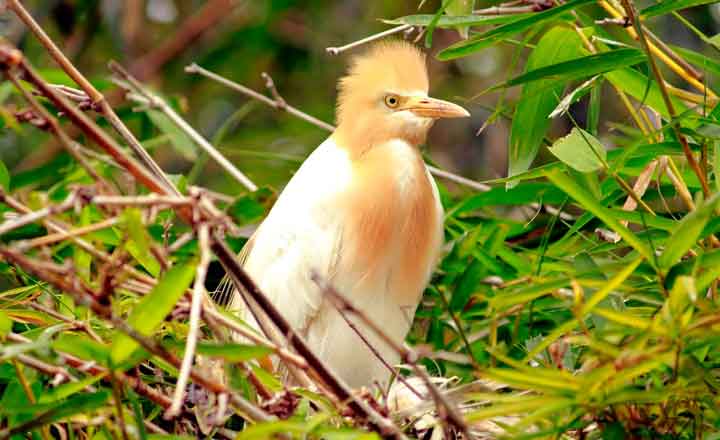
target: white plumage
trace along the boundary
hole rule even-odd
[[[398,343],[402,343],[408,332],[417,306],[439,255],[443,236],[443,212],[435,182],[429,174],[418,149],[435,118],[468,116],[468,112],[457,105],[427,97],[428,84],[423,55],[414,47],[402,41],[378,44],[365,54],[355,58],[348,75],[342,79],[339,101],[338,129],[310,155],[284,189],[271,211],[246,246],[241,256],[245,270],[320,358],[352,387],[372,385],[373,381],[386,382],[391,374],[342,317],[312,278],[316,274],[374,320]],[[390,365],[397,363],[398,355],[360,321],[350,316],[371,344]],[[241,297],[235,292],[229,308],[253,326],[259,327]]]
[[[329,138],[311,154],[285,188],[268,216],[253,236],[252,245],[243,266],[260,288],[279,309],[290,323],[306,340],[319,357],[324,360],[351,386],[356,387],[371,384],[374,380],[385,382],[389,377],[389,372],[324,297],[321,290],[311,277],[314,272],[331,284],[374,320],[396,341],[402,342],[410,327],[422,291],[417,291],[414,296],[397,295],[387,290],[394,266],[389,260],[385,270],[369,279],[362,269],[350,272],[337,270],[342,266],[343,250],[352,248],[342,230],[353,211],[338,209],[338,199],[346,195],[352,179],[352,166],[347,152]],[[417,149],[399,140],[390,142],[385,148],[392,151],[388,160],[396,162],[396,183],[399,194],[411,187],[415,178],[431,178],[425,170],[424,176],[416,176],[412,169],[414,163],[405,156],[418,155]],[[398,355],[358,321],[353,319],[384,359],[392,365],[398,361]],[[386,259],[403,258],[400,251],[406,237],[399,232],[386,245]],[[442,210],[434,183],[431,179],[438,227],[434,239],[438,247],[442,240]],[[241,311],[241,317],[257,328],[257,324],[239,295],[234,295],[231,310]],[[423,270],[427,283],[434,261],[433,257]]]

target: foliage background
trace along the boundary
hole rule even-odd
[[[716,438],[720,417],[717,410],[717,366],[720,361],[716,324],[717,296],[705,295],[717,272],[715,196],[703,196],[670,129],[663,126],[663,143],[640,135],[616,94],[605,82],[591,102],[587,97],[571,108],[569,115],[554,119],[546,136],[551,142],[569,132],[574,120],[608,146],[608,168],[585,174],[573,171],[542,147],[533,167],[552,162],[508,193],[502,181],[486,194],[444,182],[449,252],[427,292],[410,340],[436,351],[473,356],[474,364],[438,358],[422,362],[434,376],[458,376],[463,384],[484,380],[460,400],[470,422],[485,434],[491,428],[477,423],[489,419],[512,436],[623,438],[631,435],[648,438]],[[343,73],[347,54],[331,57],[325,50],[388,28],[377,19],[438,12],[440,2],[394,1],[243,1],[150,73],[145,70],[160,46],[176,37],[182,23],[200,9],[205,2],[172,0],[26,1],[27,7],[76,65],[104,92],[113,92],[106,65],[111,58],[128,67],[172,103],[186,119],[258,184],[278,191],[306,155],[327,136],[325,132],[298,119],[257,104],[206,79],[182,72],[192,61],[256,90],[263,90],[262,71],[271,74],[281,94],[290,103],[323,120],[332,122],[336,79]],[[454,61],[440,62],[433,55],[461,39],[456,29],[434,29],[430,60],[432,94],[464,104],[472,113],[472,119],[437,123],[427,145],[428,158],[442,167],[478,181],[505,177],[512,114],[523,87],[512,87],[505,92],[479,93],[523,72],[531,50],[553,26],[546,24]],[[45,132],[13,122],[18,103],[7,82],[0,83],[0,159],[11,171],[10,191],[29,200],[71,180],[69,160]],[[218,167],[148,117],[123,104],[117,111],[167,172],[235,198],[245,192]],[[646,165],[666,154],[673,158],[699,209],[688,210],[667,176],[652,184],[645,199],[657,217],[620,213],[625,196],[617,177],[632,183]],[[702,40],[669,13],[646,21],[662,40],[704,54],[707,84],[717,89],[718,49]],[[20,23],[8,13],[0,16],[2,36],[19,47],[49,82],[73,85]],[[718,115],[716,111],[699,121],[687,116],[679,122],[696,151],[707,150],[707,176],[716,188]],[[720,7],[715,3],[684,9],[682,15],[710,38],[720,33]],[[269,203],[249,204],[233,211],[240,223],[257,222]],[[638,48],[621,27],[597,25],[610,38]],[[582,7],[584,28],[607,15],[595,4]],[[32,279],[3,266],[5,290]],[[603,241],[596,233],[597,226],[626,233],[619,244]],[[8,291],[2,307],[12,311],[24,301]],[[558,217],[554,210],[538,209],[536,201],[565,209],[572,217]],[[596,132],[586,126],[591,109],[600,109]],[[276,431],[304,432],[309,425],[276,425]],[[222,273],[214,261],[208,286],[214,286]],[[12,370],[0,370],[0,382],[7,392]],[[185,328],[180,324],[163,336],[181,339]],[[12,329],[32,333],[33,325],[17,320]],[[664,69],[669,82],[686,87],[682,79]],[[646,62],[637,64],[636,71],[652,78]],[[500,393],[487,392],[488,383],[503,383]],[[300,411],[293,420],[305,423],[311,416]],[[617,225],[630,218],[631,233]],[[176,432],[193,433],[192,428],[171,426]],[[49,391],[49,381],[38,379],[37,386]],[[4,424],[12,425],[12,417],[0,412]],[[131,310],[137,298],[129,297],[125,311]],[[585,78],[580,75],[565,83],[575,85]],[[493,6],[494,2],[477,2],[477,8]],[[715,103],[710,101],[702,114],[708,114]],[[639,10],[654,2],[636,2]],[[145,403],[145,414],[158,414]],[[527,48],[517,42],[529,36]]]

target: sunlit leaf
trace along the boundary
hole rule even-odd
[[[526,72],[502,83],[497,88],[514,86],[543,79],[564,82],[587,77],[640,63],[646,59],[645,55],[639,50],[630,48],[623,48],[610,51],[588,55],[570,60],[540,67]]]
[[[649,18],[669,13],[674,11],[707,4],[716,3],[716,0],[665,0],[647,7],[640,12],[641,18]]]
[[[604,146],[593,136],[580,128],[574,127],[568,135],[557,140],[549,149],[550,152],[563,162],[575,169],[581,172],[592,172],[597,171],[605,167],[607,155]]]
[[[149,336],[165,318],[191,283],[195,272],[195,266],[193,262],[179,264],[170,269],[149,294],[145,296],[136,304],[127,320],[128,324],[140,334],[144,336]],[[115,338],[112,345],[110,357],[114,365],[122,364],[140,345],[129,336],[119,332]]]
[[[537,154],[551,122],[547,117],[559,103],[564,84],[548,80],[539,80],[524,85],[513,116],[510,136],[508,158],[508,176],[512,177],[529,169]],[[540,40],[528,59],[526,71],[532,71],[538,68],[582,56],[582,43],[576,32],[568,28],[558,26],[547,32]]]
[[[594,0],[573,0],[566,3],[506,24],[498,27],[455,44],[445,49],[438,54],[438,59],[443,60],[448,60],[465,56],[488,47],[503,39],[524,31],[532,27],[541,25],[558,18],[565,13],[586,4],[594,2]]]
[[[707,223],[714,214],[714,212],[720,202],[720,194],[716,194],[681,220],[665,244],[665,248],[658,260],[658,264],[661,269],[667,269],[679,260],[690,249],[695,245]]]

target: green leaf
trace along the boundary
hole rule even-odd
[[[85,393],[76,395],[48,409],[46,404],[37,404],[16,408],[27,414],[35,414],[41,412],[28,421],[15,426],[8,430],[8,434],[12,435],[30,431],[36,428],[79,413],[92,412],[96,410],[100,407],[108,400],[110,393],[106,391],[101,391],[94,393]]]
[[[163,113],[157,110],[150,109],[146,112],[152,122],[161,132],[169,137],[171,143],[182,156],[188,160],[195,160],[197,157],[197,150],[192,140],[176,125]]]
[[[179,264],[171,268],[149,294],[143,297],[134,308],[127,319],[127,323],[141,335],[148,336],[159,326],[189,286],[193,279],[195,271],[195,262]],[[112,345],[110,357],[114,365],[118,365],[128,359],[139,346],[131,337],[124,334],[118,334]]]
[[[488,206],[517,205],[522,205],[536,202],[551,203],[562,203],[566,197],[564,193],[552,185],[545,182],[532,182],[523,182],[512,188],[507,189],[503,187],[493,187],[488,191],[478,193],[470,197],[465,199],[452,208],[448,210],[447,216],[454,216]]]
[[[13,322],[10,318],[4,311],[0,310],[0,339],[5,336],[12,331]]]
[[[110,351],[108,346],[91,339],[83,334],[75,333],[63,332],[51,343],[51,347],[55,350],[70,354],[82,359],[95,361],[102,365],[107,365]]]
[[[654,263],[653,253],[644,240],[642,240],[625,226],[619,222],[612,212],[604,206],[586,189],[561,170],[552,169],[545,172],[547,178],[579,203],[578,204],[601,220],[611,229],[620,235],[625,242],[637,251],[651,263]]]
[[[500,26],[481,34],[455,44],[441,51],[437,56],[439,60],[448,60],[466,56],[488,47],[501,40],[534,27],[539,26],[557,18],[563,14],[586,4],[594,2],[596,0],[573,0],[561,5],[553,7],[544,11],[532,14],[524,18]]]
[[[601,81],[597,81],[600,76],[594,76],[577,87],[565,95],[548,117],[548,118],[552,119],[564,114],[569,110],[570,106],[574,104],[584,97],[589,92],[593,92],[597,93],[601,85]],[[596,130],[591,130],[592,132],[596,132]],[[587,116],[590,120],[590,115]],[[592,100],[592,94],[591,96],[591,102]]]
[[[161,270],[160,265],[151,253],[150,247],[151,239],[143,223],[141,210],[134,208],[129,208],[124,211],[122,219],[127,231],[129,238],[125,245],[126,250],[153,276],[157,277]]]
[[[669,13],[678,10],[706,4],[716,3],[717,0],[666,0],[648,7],[640,11],[641,19],[644,19]]]
[[[485,25],[506,24],[531,15],[533,14],[518,14],[516,15],[509,15],[489,16],[477,15],[455,16],[441,16],[436,23],[436,28],[452,28],[460,26],[474,26]],[[388,24],[400,25],[405,24],[426,27],[432,22],[435,15],[424,14],[406,16],[391,20],[382,20]]]
[[[101,374],[96,376],[89,376],[81,380],[74,382],[69,382],[48,390],[41,395],[38,401],[40,403],[49,403],[62,400],[80,391],[104,378]]]
[[[545,66],[530,70],[507,81],[493,88],[509,87],[543,79],[565,82],[598,74],[637,64],[643,62],[646,58],[643,52],[632,48],[622,48],[614,50],[585,56]]]
[[[535,158],[551,121],[547,117],[556,107],[560,99],[564,84],[549,80],[538,80],[524,85],[514,113],[510,136],[508,159],[508,176],[512,177],[527,170]],[[577,34],[573,30],[559,26],[553,28],[542,37],[528,59],[526,71],[531,71],[542,67],[582,56],[582,42]]]
[[[10,174],[7,168],[4,163],[0,160],[0,187],[5,190],[8,191],[10,190]]]
[[[607,155],[604,146],[592,135],[581,129],[574,127],[568,135],[557,140],[549,150],[552,154],[565,163],[578,171],[587,173],[597,171],[606,167],[607,165],[606,159]]]
[[[658,259],[658,266],[662,269],[667,269],[678,261],[694,246],[700,237],[707,222],[711,219],[720,199],[720,194],[715,194],[713,197],[687,215],[678,223],[677,227],[671,234],[665,245],[665,249]]]
[[[244,362],[260,358],[268,355],[272,353],[272,349],[263,346],[240,344],[231,343],[223,344],[216,344],[204,342],[199,342],[197,348],[197,353],[211,357],[219,357],[231,362]]]
[[[445,9],[445,14],[449,16],[465,16],[472,15],[475,5],[475,0],[444,0],[443,3],[447,5]],[[456,28],[461,38],[466,39],[468,36],[469,26],[457,26]]]
[[[484,265],[478,260],[474,259],[467,267],[466,269],[460,277],[452,294],[452,297],[449,306],[452,311],[456,312],[463,309],[471,296],[477,289],[485,271]]]
[[[720,63],[716,60],[706,56],[701,53],[678,46],[672,45],[670,47],[681,56],[691,63],[698,67],[702,71],[706,71],[714,74],[720,76]]]
[[[671,118],[664,102],[661,92],[656,83],[641,73],[631,68],[624,68],[603,74],[611,83],[637,100],[651,107],[667,119]],[[687,108],[678,98],[671,96],[672,103],[678,113],[684,112]]]

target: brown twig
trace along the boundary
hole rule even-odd
[[[275,109],[284,111],[316,126],[328,131],[332,131],[336,128],[334,126],[305,113],[298,109],[288,104],[278,93],[269,75],[265,74],[266,85],[270,84],[270,89],[274,91],[275,99],[270,98],[249,88],[209,71],[194,63],[185,68],[185,72],[195,74],[199,74],[222,84],[229,88],[267,105]]]
[[[418,376],[425,384],[436,405],[438,411],[446,422],[459,430],[468,439],[474,438],[457,408],[449,401],[435,385],[424,370],[417,365],[418,355],[405,345],[399,344],[392,338],[376,323],[361,310],[357,308],[333,287],[319,278],[317,274],[313,274],[311,278],[322,290],[326,297],[330,298],[339,310],[350,312],[358,318],[400,356],[402,360],[410,366],[414,374]]]
[[[326,53],[333,55],[337,55],[343,52],[354,48],[400,32],[403,32],[413,27],[412,25],[404,24],[405,25],[400,25],[387,30],[364,38],[348,44],[338,47],[326,47]]]
[[[370,421],[372,427],[382,435],[404,438],[403,434],[393,423],[350,392],[349,388],[311,351],[307,345],[293,330],[277,309],[257,287],[238,263],[233,252],[225,243],[221,232],[216,230],[211,233],[211,248],[238,287],[243,288],[249,293],[282,334],[287,335],[289,344],[293,346],[340,401],[347,402],[357,417]],[[19,52],[6,46],[0,46],[0,70],[19,68],[27,80],[32,84],[60,110],[67,113],[70,120],[92,139],[119,164],[125,168],[137,181],[152,191],[170,196],[170,191],[140,165],[125,155],[116,143],[102,130],[78,110],[74,108],[35,73]],[[79,293],[75,286],[63,278],[45,271],[36,271],[37,267],[23,255],[6,248],[0,248],[1,255],[39,277],[70,293]],[[117,319],[111,319],[112,324],[138,341],[146,350],[158,355],[177,367],[181,363],[175,356],[167,352],[152,341],[138,334],[124,322]],[[266,415],[234,393],[230,395],[233,403],[253,418],[260,420],[268,419]],[[211,381],[193,372],[190,379],[215,393],[229,392],[223,385]],[[106,319],[111,318],[110,311],[89,296],[85,291],[77,299],[88,303],[93,311]],[[188,222],[193,223],[192,212],[181,207],[177,209],[178,214]]]
[[[670,124],[675,134],[681,145],[687,161],[691,168],[698,178],[706,198],[710,195],[710,189],[706,177],[694,156],[692,151],[689,146],[687,139],[680,129],[679,125],[675,121],[677,114],[667,89],[665,85],[665,81],[662,73],[658,67],[650,49],[644,30],[637,16],[634,6],[630,0],[621,0],[623,6],[630,21],[632,22],[641,44],[647,55],[648,61],[659,88],[669,115],[672,120]]]
[[[102,304],[96,300],[91,289],[76,277],[72,278],[50,271],[24,255],[16,251],[0,246],[0,255],[7,261],[22,268],[36,277],[53,285],[61,290],[70,294],[80,303],[88,306],[98,316],[110,322],[119,330],[132,338],[147,351],[161,358],[177,368],[181,368],[181,361],[173,354],[168,351],[154,340],[139,333],[124,320],[114,316],[110,307]],[[190,377],[194,382],[214,393],[228,393],[232,402],[238,409],[252,420],[261,421],[272,420],[270,416],[237,394],[232,392],[223,384],[216,382],[194,370],[191,370]]]
[[[7,6],[24,22],[59,65],[85,93],[89,97],[95,108],[99,108],[101,112],[124,139],[141,160],[170,191],[178,193],[175,187],[162,170],[118,117],[106,99],[77,69],[68,59],[23,6],[19,0],[7,0]],[[46,93],[42,92],[46,97],[50,98]]]
[[[19,217],[12,219],[0,224],[0,236],[13,230],[41,220],[51,215],[61,213],[75,207],[77,201],[77,194],[73,191],[64,201],[57,205],[52,205],[33,212],[28,213]]]
[[[251,191],[256,191],[257,187],[251,180],[228,160],[211,144],[203,137],[182,118],[163,100],[157,96],[150,93],[144,86],[119,64],[111,62],[109,66],[115,75],[128,83],[129,87],[136,94],[129,94],[128,97],[134,101],[149,106],[162,112],[190,138],[194,143],[200,147],[224,169],[240,183]]]
[[[202,310],[203,298],[206,292],[204,287],[208,266],[210,262],[209,233],[209,228],[207,224],[203,223],[198,227],[197,231],[200,253],[200,260],[196,268],[196,272],[192,295],[188,334],[186,340],[185,351],[178,376],[171,406],[165,411],[164,418],[169,419],[175,417],[180,413],[181,408],[185,394],[185,390],[192,367],[197,343],[200,319]]]

